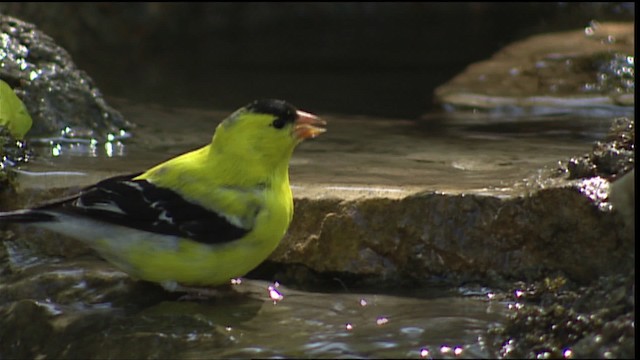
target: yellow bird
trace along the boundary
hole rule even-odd
[[[136,278],[159,283],[169,290],[177,290],[185,286],[212,286],[228,283],[230,279],[244,275],[265,260],[277,246],[287,230],[293,215],[293,204],[288,172],[289,162],[295,147],[305,139],[313,138],[324,132],[326,123],[314,115],[301,111],[283,100],[256,100],[236,111],[218,125],[210,144],[162,163],[142,173],[110,178],[81,190],[78,194],[33,208],[0,213],[0,222],[17,222],[26,223],[82,240],[114,265]]]

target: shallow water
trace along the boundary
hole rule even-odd
[[[402,295],[364,294],[347,292],[327,293],[300,291],[263,281],[243,279],[241,283],[212,297],[172,299],[156,289],[128,284],[127,275],[99,264],[84,262],[59,265],[45,272],[38,268],[42,282],[52,278],[67,284],[62,296],[30,300],[42,311],[28,312],[34,318],[32,327],[54,328],[48,337],[40,338],[27,326],[17,329],[11,339],[5,339],[4,344],[14,344],[13,337],[34,345],[34,350],[44,357],[98,357],[123,358],[152,357],[189,359],[200,358],[487,358],[491,353],[484,345],[485,330],[503,321],[509,304],[492,300],[486,295],[463,296],[464,290],[444,292],[440,290]],[[99,290],[93,287],[97,278],[109,280],[109,286]],[[77,266],[101,271],[89,277]],[[8,312],[12,318],[28,316],[19,312]],[[275,287],[278,292],[276,297],[268,290]],[[126,293],[125,298],[115,301],[120,293]],[[489,291],[482,288],[478,293]]]
[[[499,302],[493,302],[484,297],[464,297],[454,294],[434,291],[429,298],[400,297],[391,295],[346,293],[332,294],[296,291],[282,286],[277,288],[282,295],[282,301],[271,301],[267,296],[268,284],[258,281],[249,281],[238,286],[247,286],[254,299],[262,300],[255,315],[248,320],[228,319],[226,330],[233,339],[230,345],[225,349],[201,347],[184,357],[318,357],[323,358],[410,357],[419,358],[426,349],[434,357],[452,355],[455,348],[460,358],[487,357],[487,352],[480,344],[483,333],[489,326],[502,320],[506,312],[507,305]],[[231,305],[228,314],[243,311]]]
[[[422,190],[454,193],[473,192],[509,195],[521,191],[516,185],[536,177],[541,169],[554,169],[559,161],[587,152],[596,140],[602,139],[612,120],[612,116],[590,117],[569,115],[525,116],[494,115],[473,113],[433,114],[418,120],[362,117],[317,113],[328,121],[328,132],[316,139],[303,143],[296,151],[291,163],[291,182],[295,193],[308,194],[318,189],[360,194],[359,189],[385,189],[388,195],[405,195],[410,191]],[[22,180],[25,186],[49,187],[55,185],[85,185],[111,175],[136,172],[181,153],[200,147],[208,142],[217,124],[228,112],[197,109],[172,109],[154,105],[136,104],[120,101],[115,103],[127,118],[140,125],[129,139],[115,140],[106,144],[61,144],[53,147],[46,138],[38,149],[39,157],[28,166],[29,171],[49,173],[39,176],[27,176]],[[58,173],[63,169],[69,173]]]
[[[468,297],[465,290],[418,289],[388,296],[370,288],[369,294],[349,293],[324,293],[294,290],[282,286],[277,289],[283,296],[279,301],[270,300],[266,282],[246,280],[236,288],[248,296],[243,300],[160,302],[131,315],[147,318],[162,315],[172,323],[157,330],[141,328],[142,333],[150,331],[159,337],[184,339],[189,347],[172,349],[180,358],[256,357],[378,358],[382,357],[441,358],[479,358],[491,356],[483,345],[483,335],[487,328],[503,321],[507,312],[507,304],[489,300],[485,288]],[[595,140],[602,138],[609,126],[611,117],[590,118],[562,115],[513,118],[472,113],[461,116],[434,114],[419,120],[399,119],[379,119],[319,113],[328,121],[328,132],[317,139],[302,144],[291,162],[292,185],[297,196],[310,195],[313,189],[325,189],[314,196],[345,194],[367,195],[372,188],[389,196],[402,196],[417,190],[466,193],[473,192],[510,195],[521,193],[521,184],[540,175],[541,168],[553,169],[559,161],[588,151]],[[48,188],[86,185],[108,176],[138,171],[175,155],[207,143],[216,125],[227,112],[195,109],[173,109],[120,101],[115,104],[132,121],[140,125],[129,139],[115,140],[107,144],[57,144],[45,141],[35,147],[39,157],[23,168],[19,182],[22,188]],[[176,321],[183,315],[200,319],[209,325],[204,329],[194,330],[188,321],[183,325]]]
[[[9,310],[8,319],[33,316],[32,325],[20,327],[3,344],[15,344],[15,338],[34,345],[33,351],[45,357],[153,357],[159,354],[164,358],[342,358],[486,358],[491,354],[484,344],[485,330],[502,322],[509,311],[509,303],[494,300],[491,289],[476,287],[446,289],[439,287],[406,288],[391,294],[372,289],[362,292],[345,288],[333,292],[301,291],[277,283],[247,279],[236,279],[229,289],[221,288],[216,294],[179,296],[168,293],[153,285],[134,281],[127,275],[96,258],[86,256],[74,259],[37,259],[25,247],[9,242],[8,253],[11,267],[16,276],[0,284],[0,301],[20,301],[23,306],[31,301],[39,310]],[[33,327],[48,328],[51,333],[45,337],[33,333]],[[0,310],[12,309],[18,302],[8,306],[3,304]]]

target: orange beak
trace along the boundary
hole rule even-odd
[[[298,110],[296,114],[298,116],[294,122],[294,127],[293,131],[294,137],[300,141],[311,138],[315,138],[326,131],[326,129],[321,127],[326,125],[325,121],[312,114]]]

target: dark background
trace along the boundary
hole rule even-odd
[[[256,98],[267,97],[283,98],[309,111],[414,118],[437,107],[432,98],[433,89],[449,80],[471,63],[485,59],[510,42],[538,33],[584,28],[591,21],[634,21],[636,11],[632,3],[278,3],[0,3],[0,11],[34,23],[70,52],[79,68],[87,72],[107,96],[174,106],[188,106],[231,110]]]

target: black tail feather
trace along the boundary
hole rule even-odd
[[[19,222],[23,223],[42,222],[55,221],[56,217],[49,213],[36,210],[26,209],[22,209],[24,210],[19,210],[7,212],[0,212],[0,223]]]

